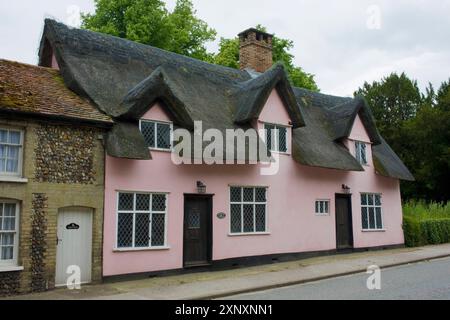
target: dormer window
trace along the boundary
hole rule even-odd
[[[266,124],[264,125],[266,136],[266,142],[268,150],[270,151],[286,153],[288,150],[288,127],[272,124]]]
[[[367,144],[363,142],[357,141],[355,143],[355,155],[358,162],[363,165],[367,165],[368,164],[367,159]]]
[[[173,129],[172,127],[172,123],[166,122],[155,121],[145,120],[140,120],[140,129],[148,146],[150,149],[170,151],[172,147],[172,133]]]

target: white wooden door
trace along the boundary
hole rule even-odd
[[[58,219],[57,238],[56,277],[55,282],[56,286],[65,286],[70,275],[67,272],[69,266],[79,266],[81,283],[87,283],[91,282],[92,258],[92,210],[87,208],[74,207],[59,209]]]

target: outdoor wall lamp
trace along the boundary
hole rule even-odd
[[[342,191],[343,189],[344,193],[349,194],[351,189],[350,187],[344,184],[342,184]]]
[[[203,194],[206,193],[206,186],[203,182],[199,181],[197,181],[197,190],[199,194]]]

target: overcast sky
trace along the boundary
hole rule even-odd
[[[295,47],[292,52],[295,56],[296,63],[306,71],[316,75],[316,80],[323,93],[350,95],[365,81],[377,80],[394,71],[400,72],[404,71],[411,77],[417,79],[422,89],[431,81],[436,87],[450,76],[450,0],[352,0],[218,0],[193,0],[198,16],[218,31],[218,36],[232,37],[246,28],[260,24],[266,26],[269,32],[294,41]],[[37,51],[45,17],[52,17],[68,24],[77,24],[77,11],[89,12],[94,10],[94,0],[0,0],[0,58],[36,64],[37,60]],[[168,8],[172,9],[176,0],[167,0]],[[212,52],[217,49],[217,43],[212,43],[208,46]]]

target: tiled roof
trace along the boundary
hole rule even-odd
[[[80,97],[66,87],[62,78],[58,70],[19,63],[0,59],[0,111],[16,112],[21,113],[52,116],[62,118],[69,120],[86,120],[90,121],[112,123],[111,118],[101,112],[89,102]]]

